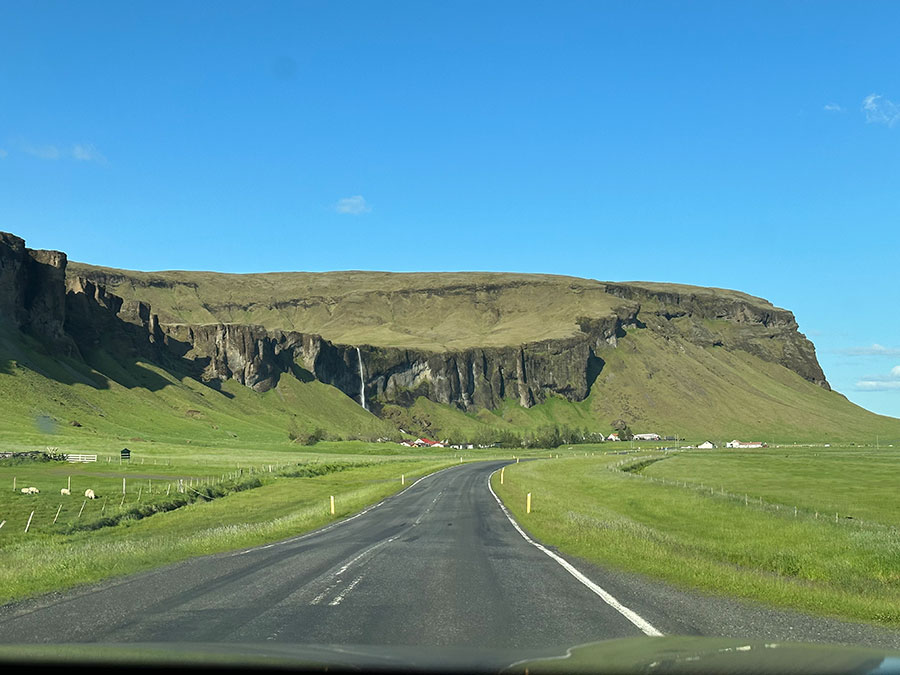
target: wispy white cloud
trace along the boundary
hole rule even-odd
[[[893,127],[900,119],[900,106],[888,99],[876,94],[870,94],[863,99],[862,106],[862,110],[865,114],[867,123],[874,123],[883,124],[889,127]]]
[[[859,391],[887,391],[900,390],[900,365],[892,368],[888,375],[877,375],[867,376],[857,381],[855,388]]]
[[[900,348],[890,348],[876,343],[866,347],[853,347],[836,350],[838,352],[846,355],[861,356],[900,356]]]
[[[72,146],[71,154],[74,159],[81,161],[95,161],[103,163],[107,160],[97,149],[92,143],[77,143]]]
[[[34,145],[27,143],[23,143],[21,146],[22,151],[37,158],[47,160],[59,160],[62,154],[57,146],[53,145]]]
[[[877,391],[887,391],[900,390],[900,381],[861,380],[856,383],[856,391],[863,391],[872,392]]]
[[[39,159],[52,161],[61,160],[91,161],[101,163],[106,163],[106,158],[93,143],[77,143],[67,146],[62,146],[55,144],[35,144],[20,138],[14,142],[14,149]],[[7,156],[7,151],[3,149],[0,158]]]
[[[843,112],[843,109],[839,104],[829,103],[824,106],[824,111],[835,112]]]
[[[371,211],[371,207],[366,201],[364,197],[360,195],[339,199],[334,208],[336,212],[340,214],[359,215],[367,213]]]

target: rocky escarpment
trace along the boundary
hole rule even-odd
[[[797,373],[806,379],[828,390],[830,386],[816,357],[814,346],[801,332],[792,312],[766,304],[755,303],[730,295],[718,295],[712,292],[698,293],[656,289],[641,285],[615,284],[607,283],[607,292],[618,297],[639,303],[637,318],[648,328],[669,337],[678,336],[701,346],[718,346],[747,352],[768,361],[777,363]]]
[[[232,379],[260,391],[271,389],[283,373],[312,377],[337,387],[360,402],[361,371],[367,400],[376,408],[385,403],[411,404],[418,395],[466,410],[497,407],[505,398],[513,398],[528,408],[554,394],[581,401],[588,395],[592,380],[603,366],[595,351],[621,334],[621,320],[616,316],[593,324],[594,332],[564,340],[539,342],[512,347],[436,352],[357,345],[334,344],[320,336],[287,331],[269,331],[259,326],[214,324],[210,325],[161,324],[167,348],[178,356],[200,365],[205,381]]]
[[[66,315],[65,328],[85,355],[99,348],[121,358],[147,358],[152,360],[163,353],[160,348],[166,344],[165,336],[160,329],[158,320],[148,304],[143,302],[127,301],[90,281],[77,278],[69,280],[66,291]]]
[[[781,365],[828,390],[812,344],[799,331],[792,313],[739,293],[644,284],[589,283],[559,286],[559,293],[596,293],[612,299],[591,315],[567,316],[572,329],[562,337],[460,348],[408,348],[386,345],[346,344],[309,332],[272,329],[249,323],[187,323],[161,322],[150,303],[139,299],[126,300],[99,281],[99,276],[66,275],[66,254],[54,251],[31,251],[19,237],[0,232],[0,321],[33,336],[60,354],[88,359],[99,350],[123,361],[141,359],[164,365],[214,385],[230,379],[261,392],[273,388],[283,375],[329,383],[361,403],[360,386],[373,412],[388,403],[410,405],[420,396],[467,411],[495,408],[509,398],[528,408],[553,396],[583,401],[604,365],[604,353],[616,348],[629,331],[651,330],[669,340],[681,340],[705,347],[743,351]],[[498,312],[496,298],[505,288],[500,284],[473,288],[471,304],[482,303],[486,311]],[[408,289],[390,296],[405,306],[417,305],[418,291]],[[455,279],[452,294],[465,297],[465,288]],[[432,301],[438,296],[433,288],[420,292]]]

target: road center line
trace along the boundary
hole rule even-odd
[[[353,565],[379,548],[396,540],[399,536],[394,536],[377,543],[364,550],[342,566],[340,569],[324,577],[324,582],[326,585],[326,589],[317,595],[310,603],[312,605],[317,605],[339,585],[342,581],[341,576]],[[361,580],[361,576],[350,584],[341,595],[345,595]],[[341,604],[332,602],[331,604]]]
[[[576,579],[604,601],[608,605],[617,611],[645,634],[649,636],[660,636],[664,634],[631,609],[623,605],[613,596],[591,580],[567,561],[528,536],[512,516],[494,491],[491,485],[491,478],[496,471],[488,476],[487,485],[498,505],[511,524],[526,541],[544,553],[560,565]]]
[[[351,560],[342,566],[334,576],[339,576],[345,572],[350,567],[364,557],[381,547],[395,540],[398,537],[394,536],[384,540],[366,549]]]
[[[340,593],[329,603],[329,606],[336,606],[340,605],[343,600],[359,583],[363,579],[363,575],[360,575],[353,581]]]
[[[292,543],[312,537],[320,535],[342,525],[352,521],[381,506],[388,501],[398,497],[428,478],[457,467],[459,465],[454,465],[436,471],[421,477],[413,483],[402,490],[392,495],[386,497],[377,503],[369,506],[356,514],[332,523],[328,525],[304,534],[267,545],[250,548],[230,553],[229,557],[241,556],[257,551],[262,550],[276,546],[281,546]]]

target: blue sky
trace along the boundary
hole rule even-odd
[[[900,241],[900,40],[900,4],[893,2],[360,2],[7,2],[0,4],[0,228],[24,236],[31,247],[64,249],[73,260],[134,269],[205,269],[232,272],[361,269],[401,271],[486,270],[567,274],[606,280],[655,280],[740,289],[794,311],[834,387],[868,409],[900,417],[900,327],[896,263]]]

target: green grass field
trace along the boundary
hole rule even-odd
[[[506,468],[503,486],[495,473],[491,484],[526,530],[544,542],[583,559],[651,576],[684,587],[823,614],[893,626],[900,626],[900,520],[890,484],[891,468],[900,458],[898,449],[803,448],[709,453],[686,451],[648,465],[638,475],[614,469],[623,456],[609,455],[521,463]],[[533,493],[533,513],[525,515],[525,495]]]
[[[897,498],[898,483],[896,469],[900,460],[900,447],[878,449],[869,446],[795,449],[789,447],[742,451],[720,450],[704,452],[683,452],[648,466],[643,473],[654,478],[686,481],[693,484],[703,481],[705,485],[737,494],[747,494],[752,499],[762,498],[766,503],[779,505],[789,509],[796,507],[807,514],[818,511],[822,518],[835,515],[900,527],[900,502]]]

